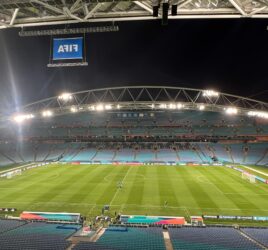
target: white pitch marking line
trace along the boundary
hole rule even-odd
[[[111,206],[116,197],[119,192],[120,189],[118,188],[113,197],[111,201],[110,200],[110,204]],[[132,168],[133,167],[129,167],[128,171],[127,172],[122,181],[123,184],[127,176]]]
[[[260,171],[252,168],[250,167],[244,166],[246,165],[240,165],[242,166],[253,171],[268,177],[268,174]]]
[[[21,202],[17,201],[19,202],[3,202],[1,203],[12,204],[24,204],[41,205],[63,205],[67,204],[68,206],[72,205],[79,206],[100,206],[101,208],[101,205],[98,205],[90,203],[76,203],[56,202],[40,202],[36,203],[26,202]],[[268,209],[252,209],[234,208],[218,208],[220,210],[228,210],[233,211],[231,210],[238,211],[263,211],[268,212]],[[138,207],[142,207],[149,208],[147,207],[154,208],[158,208],[162,209],[163,207],[164,206],[156,205],[149,205],[143,204],[145,205],[135,204],[124,204],[124,207],[132,207],[130,206]],[[211,209],[216,210],[217,208],[203,207],[205,208],[195,207],[188,207],[188,209],[194,210],[198,210],[205,209],[209,210]],[[185,207],[177,206],[168,206],[169,209],[185,209]],[[116,207],[120,207],[123,205],[112,205],[110,206]]]
[[[224,192],[217,187],[216,184],[215,184],[209,180],[209,179],[204,176],[200,176],[202,175],[199,176],[196,178],[198,182],[202,184],[213,185],[218,192],[222,194],[224,194]],[[207,180],[202,180],[205,179]]]

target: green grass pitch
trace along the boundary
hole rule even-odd
[[[110,213],[119,212],[123,214],[164,215],[183,216],[207,214],[240,215],[268,215],[268,185],[260,183],[252,184],[241,178],[241,174],[233,170],[224,167],[170,166],[123,166],[101,165],[72,165],[68,164],[62,165],[52,164],[48,166],[24,171],[22,175],[9,179],[0,178],[0,207],[14,207],[21,211],[46,211],[79,212],[89,218],[101,213],[101,209],[106,203],[110,205]],[[119,189],[116,184],[123,180],[123,188]],[[164,206],[166,200],[169,206]]]

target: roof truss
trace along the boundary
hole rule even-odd
[[[0,28],[21,27],[33,26],[52,25],[74,23],[81,23],[111,21],[144,20],[161,18],[162,13],[160,0],[95,0],[6,0],[0,0]],[[243,17],[252,18],[268,18],[268,0],[169,0],[169,5],[177,5],[177,15],[171,16],[171,7],[169,11],[169,19],[198,18],[239,18]],[[160,5],[158,17],[152,17],[153,6]]]

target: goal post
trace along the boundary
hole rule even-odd
[[[242,172],[242,179],[247,180],[251,183],[256,183],[256,179],[255,175],[251,174],[247,172]]]

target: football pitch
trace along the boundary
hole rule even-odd
[[[110,205],[110,214],[114,216],[115,212],[123,214],[162,215],[185,216],[206,214],[211,215],[219,214],[224,215],[263,215],[268,216],[268,185],[260,183],[253,184],[241,178],[241,173],[225,167],[179,166],[128,166],[52,164],[47,166],[24,171],[21,176],[16,176],[11,179],[0,179],[0,207],[14,207],[21,211],[41,211],[78,212],[89,218],[101,214],[101,210],[104,205]],[[118,187],[120,182],[122,182],[122,188]]]

